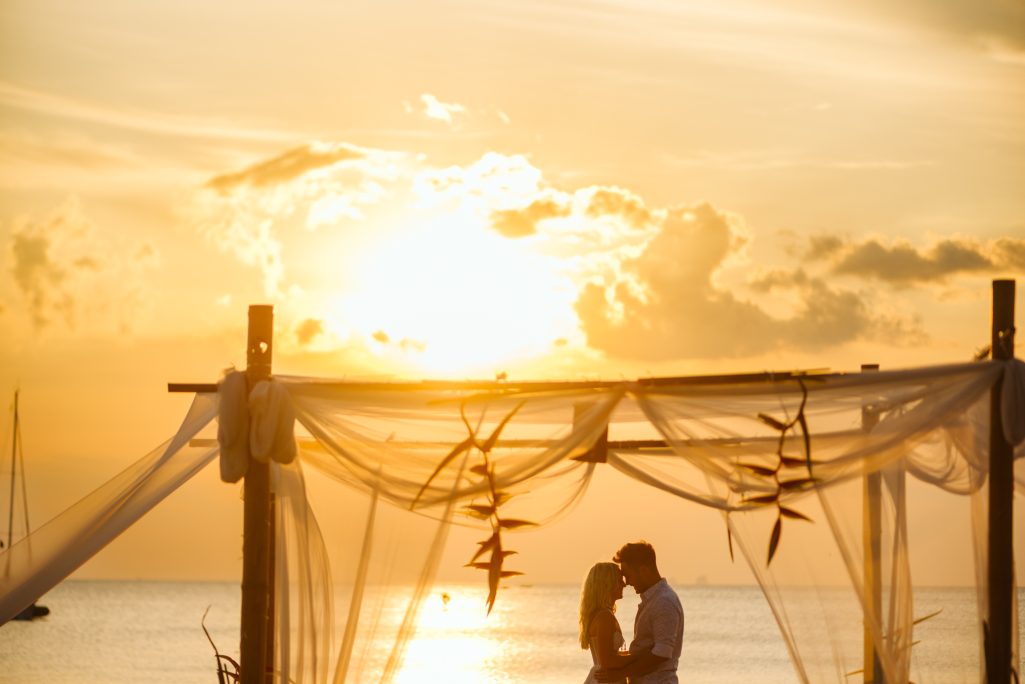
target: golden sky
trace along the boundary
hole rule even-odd
[[[276,371],[347,376],[581,378],[821,367],[846,370],[871,361],[888,368],[967,359],[988,341],[990,280],[1025,275],[1025,8],[1010,0],[931,2],[689,1],[169,2],[9,0],[0,7],[0,386],[6,397],[20,384],[35,517],[46,519],[173,432],[188,399],[165,394],[166,381],[212,381],[229,364],[244,365],[245,311],[250,302],[276,305]],[[96,573],[159,574],[122,543],[123,552]],[[193,561],[196,574],[223,574],[223,565]],[[208,552],[238,531],[205,541]],[[179,505],[192,516],[200,493]]]

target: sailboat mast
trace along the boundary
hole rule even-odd
[[[12,461],[11,471],[9,509],[8,532],[7,549],[11,547],[13,540],[13,526],[14,504],[16,473],[16,463],[18,431],[18,392],[16,389],[14,397],[14,409],[12,439]]]

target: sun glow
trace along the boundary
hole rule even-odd
[[[444,374],[490,374],[503,370],[505,364],[549,353],[559,339],[574,335],[576,322],[573,313],[575,290],[568,278],[559,272],[557,260],[531,251],[530,240],[510,240],[480,226],[481,217],[465,210],[427,221],[411,222],[367,250],[354,267],[357,290],[337,297],[331,305],[336,323],[344,321],[350,332],[363,336],[375,353],[429,372]]]
[[[394,680],[400,684],[406,682],[410,684],[436,680],[455,683],[476,684],[489,679],[489,664],[500,655],[501,643],[494,638],[488,638],[488,629],[494,630],[499,621],[497,612],[488,618],[482,608],[478,591],[451,589],[446,593],[436,592],[427,599],[418,618],[416,637],[409,643],[404,656],[403,667]]]

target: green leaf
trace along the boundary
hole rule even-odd
[[[460,454],[470,449],[474,443],[472,435],[458,444],[445,456],[427,480],[420,489],[410,507],[411,511],[412,510],[430,484],[445,467]]]
[[[502,420],[488,439],[479,447],[482,452],[487,453],[493,448],[496,443],[501,432],[507,424],[515,415],[526,402],[522,401],[506,416]]]
[[[503,519],[499,521],[499,526],[504,529],[514,529],[526,526],[536,526],[537,523],[525,520],[517,519]]]
[[[781,536],[781,531],[782,517],[777,517],[777,519],[770,538],[768,552],[767,567],[771,562],[776,552]]]
[[[774,469],[762,466],[743,463],[738,464],[744,468],[757,475],[768,477],[773,477],[776,473]]]
[[[787,429],[786,425],[768,414],[763,413],[759,413],[758,418],[763,422],[777,430],[784,431]]]
[[[786,507],[780,506],[779,509],[780,514],[788,518],[805,520],[809,522],[813,522],[811,518],[798,511]]]

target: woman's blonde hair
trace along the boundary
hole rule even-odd
[[[615,612],[615,603],[613,597],[617,586],[621,586],[621,570],[615,563],[605,562],[598,562],[588,572],[581,591],[579,620],[580,628],[579,639],[582,649],[588,649],[590,645],[589,628],[594,615],[599,609],[608,609]]]

